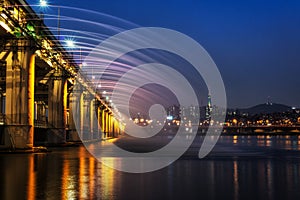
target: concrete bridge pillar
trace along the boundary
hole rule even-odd
[[[80,134],[80,128],[78,129],[79,131],[77,131],[77,129],[76,125],[79,126],[80,124],[80,117],[77,116],[80,116],[80,104],[79,99],[80,101],[80,96],[73,94],[71,94],[70,97],[69,118],[69,141],[80,141],[79,132]]]
[[[108,124],[109,118],[108,117],[109,115],[107,110],[104,110],[103,115],[104,113],[103,118],[103,128],[104,138],[110,137],[109,136],[108,128]]]
[[[115,119],[114,128],[115,135],[116,137],[120,134],[119,129],[119,122],[116,120]]]
[[[106,118],[105,114],[106,116],[105,112],[105,108],[102,106],[100,106],[99,109],[99,113],[98,117],[101,133],[102,140],[103,138],[104,140],[106,136],[105,129],[105,118]]]
[[[67,81],[62,75],[62,71],[58,69],[55,77],[51,79],[49,83],[48,96],[48,128],[49,126],[48,135],[48,139],[47,139],[49,143],[57,144],[66,142],[66,115],[67,97],[66,99],[67,91]]]
[[[102,121],[102,114],[101,105],[98,105],[97,108],[97,120],[98,134],[98,139],[102,139],[103,138],[102,133],[102,123],[101,125]]]
[[[108,114],[108,130],[107,130],[109,137],[113,137],[112,128],[112,116],[110,112]]]
[[[90,117],[91,123],[91,136],[92,138],[90,139],[99,139],[98,124],[97,115],[98,111],[96,98],[95,100],[94,98],[91,102],[90,115],[91,113]]]
[[[105,109],[103,105],[100,105],[98,108],[98,125],[99,139],[104,139],[105,137]]]
[[[113,137],[116,137],[115,130],[115,119],[112,113],[111,115],[111,133]]]
[[[82,112],[81,114],[83,123],[82,138],[84,140],[88,140],[92,139],[91,136],[92,135],[91,130],[92,130],[91,123],[91,106],[92,98],[90,94],[85,94],[83,100],[83,105]]]
[[[34,81],[35,55],[33,50],[29,49],[23,51],[19,51],[17,50],[10,53],[7,59],[6,78],[6,102],[5,106],[6,116],[6,129],[5,134],[9,137],[13,147],[18,148],[29,148],[33,146],[34,127]]]
[[[70,97],[70,123],[71,121],[70,128],[70,137],[72,137],[71,141],[72,140],[75,141],[79,141],[83,138],[84,124],[84,95],[85,95],[81,86],[77,84],[73,90],[72,94]]]
[[[115,130],[115,119],[113,115],[112,114],[111,121],[111,128],[112,136],[115,137],[117,136]]]

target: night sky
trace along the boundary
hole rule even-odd
[[[51,3],[56,4],[83,8],[109,14],[135,23],[143,27],[150,26],[170,28],[181,32],[191,37],[200,43],[209,53],[219,68],[225,84],[228,102],[228,107],[247,107],[266,102],[268,97],[274,102],[300,107],[300,11],[300,1],[294,0],[192,0],[153,0],[149,1],[139,0],[84,0],[72,0],[66,1],[52,0]],[[27,0],[32,4],[36,4],[37,0]]]

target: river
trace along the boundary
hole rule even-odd
[[[300,136],[222,136],[213,151],[204,159],[198,159],[196,155],[181,158],[169,166],[157,171],[143,174],[133,174],[122,172],[106,167],[89,154],[84,146],[76,147],[52,148],[50,153],[27,154],[0,154],[0,200],[26,199],[114,199],[223,199],[300,199]]]

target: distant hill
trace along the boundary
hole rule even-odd
[[[262,114],[268,114],[278,112],[282,112],[291,111],[292,109],[291,107],[286,105],[273,103],[272,104],[268,103],[269,104],[265,103],[267,104],[260,104],[249,108],[243,109],[237,109],[242,113],[248,113],[249,115]]]

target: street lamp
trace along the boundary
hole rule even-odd
[[[75,42],[73,40],[69,39],[67,39],[66,41],[65,39],[66,46],[69,48],[75,48]]]
[[[69,38],[64,40],[66,47],[66,48],[71,49],[78,49],[79,51],[79,55],[78,54],[78,50],[76,56],[77,59],[77,56],[79,56],[79,65],[80,67],[84,66],[85,68],[87,65],[87,63],[83,62],[82,55],[82,47],[80,45],[76,45],[76,40],[75,42],[74,38],[70,38],[69,36]],[[73,57],[73,52],[72,55]],[[95,79],[94,77],[93,79]]]
[[[40,6],[43,7],[47,7],[48,5],[47,1],[45,0],[40,0]]]
[[[66,47],[66,48],[71,49],[79,49],[79,65],[81,66],[83,65],[82,60],[81,53],[82,49],[81,51],[81,46],[77,45],[76,46],[76,42],[73,38],[69,38],[64,40]],[[77,53],[76,56],[78,56]]]
[[[56,5],[58,9],[58,14],[57,29],[57,36],[58,40],[60,40],[59,36],[60,38],[60,6],[58,5]],[[40,6],[43,7],[48,7],[49,5],[47,1],[48,0],[40,0]]]

